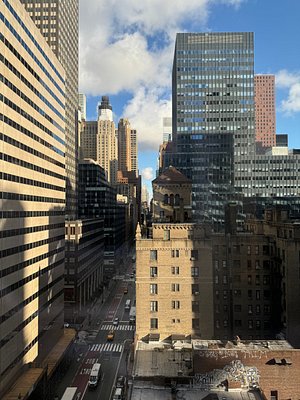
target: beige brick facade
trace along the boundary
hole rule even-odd
[[[153,333],[159,334],[161,340],[173,334],[190,335],[194,337],[211,338],[213,334],[213,317],[212,266],[211,245],[206,236],[205,229],[193,224],[153,224],[153,239],[146,239],[136,236],[136,300],[137,312],[136,329],[137,337],[141,338]]]

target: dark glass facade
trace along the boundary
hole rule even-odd
[[[218,225],[224,225],[224,203],[235,198],[240,189],[240,168],[237,168],[245,155],[254,158],[255,150],[254,143],[255,139],[254,116],[254,60],[253,33],[177,33],[173,70],[173,137],[175,152],[173,162],[188,178],[192,179],[193,202],[192,203],[194,221],[208,220]]]

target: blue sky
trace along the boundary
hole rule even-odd
[[[150,186],[155,174],[158,146],[162,139],[162,117],[171,115],[171,70],[176,32],[231,31],[253,31],[255,35],[255,72],[276,74],[277,133],[289,133],[289,147],[300,147],[300,75],[299,50],[300,28],[300,0],[294,0],[200,0],[109,0],[80,0],[80,91],[87,95],[87,120],[95,120],[97,104],[102,95],[109,95],[113,108],[116,124],[120,117],[128,117],[132,126],[138,130],[139,156],[139,169],[143,177],[143,182]]]

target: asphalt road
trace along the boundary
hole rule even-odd
[[[135,298],[134,287],[134,280],[129,278],[129,274],[116,279],[109,294],[103,304],[101,297],[90,311],[87,319],[88,323],[83,330],[78,333],[79,338],[76,342],[75,347],[75,356],[73,362],[59,386],[58,393],[61,397],[66,387],[70,386],[74,386],[78,387],[76,400],[110,400],[113,396],[117,375],[127,375],[127,361],[129,356],[130,346],[134,337],[134,326],[129,324],[129,310],[125,310],[125,301],[130,298],[133,306]],[[92,367],[95,362],[100,362],[102,367],[102,375],[101,380],[95,389],[88,388],[88,383],[89,375]],[[113,341],[107,341],[107,333],[114,328],[115,334]],[[112,323],[115,317],[119,317],[119,325],[114,327]],[[128,293],[124,294],[124,287],[128,287]],[[131,267],[128,272],[131,273]]]

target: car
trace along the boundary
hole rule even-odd
[[[124,294],[127,294],[128,292],[128,287],[125,287],[124,290]]]
[[[116,388],[124,388],[126,385],[126,377],[124,376],[119,376],[117,379],[116,384]]]
[[[113,324],[114,326],[118,326],[119,322],[119,318],[117,316],[115,319],[114,317]]]
[[[108,333],[107,337],[107,341],[112,341],[114,340],[115,332],[114,330],[110,330]]]

